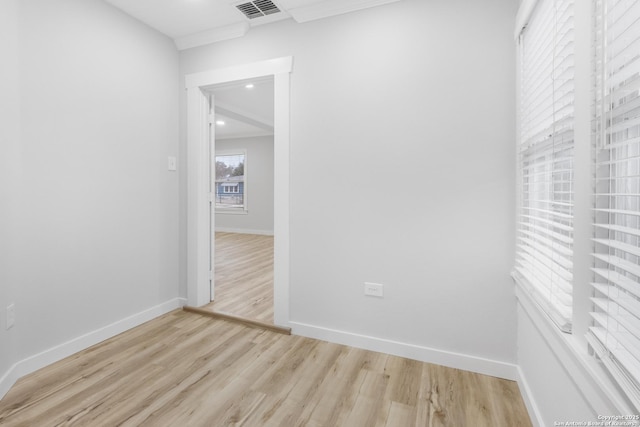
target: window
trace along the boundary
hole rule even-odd
[[[232,153],[220,153],[215,155],[215,207],[218,212],[239,213],[243,213],[247,211],[246,182],[246,153],[242,152],[234,152]]]
[[[517,221],[517,249],[513,275],[518,284],[527,290],[561,329],[566,332],[571,331],[573,271],[573,154],[574,143],[573,122],[574,109],[573,60],[573,0],[540,0],[520,38],[521,67],[520,92],[520,122],[518,156],[519,215]]]
[[[595,85],[594,110],[595,192],[593,273],[593,324],[588,333],[589,343],[606,368],[636,405],[640,408],[640,20],[640,1],[596,0],[594,25],[595,41],[594,51]]]
[[[240,185],[236,184],[223,183],[222,186],[223,191],[221,192],[224,194],[234,193],[235,194],[239,194],[239,186]]]

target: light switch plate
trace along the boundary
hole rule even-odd
[[[176,171],[177,169],[177,161],[176,157],[172,156],[169,156],[168,159],[168,170],[171,171]]]

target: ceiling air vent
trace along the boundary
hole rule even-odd
[[[246,2],[236,5],[237,9],[241,11],[248,19],[253,19],[281,12],[280,10],[272,1],[268,0],[256,0],[254,1]]]

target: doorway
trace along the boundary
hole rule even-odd
[[[215,248],[212,244],[211,234],[215,227],[215,217],[211,214],[212,204],[210,159],[214,148],[209,139],[210,101],[207,93],[217,85],[254,78],[273,76],[274,88],[274,233],[274,273],[273,289],[274,325],[288,326],[289,322],[289,118],[289,85],[293,62],[292,56],[186,75],[187,103],[188,186],[187,223],[187,304],[196,308],[210,303],[213,277],[212,266],[215,262]]]
[[[215,257],[212,261],[213,278],[212,283],[212,302],[202,307],[215,313],[234,316],[263,323],[273,324],[273,271],[274,209],[274,78],[270,76],[249,79],[217,85],[210,90],[212,154],[211,160],[212,192],[214,197],[213,240]]]

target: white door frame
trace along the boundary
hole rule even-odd
[[[213,143],[209,137],[209,103],[207,90],[217,84],[266,76],[274,76],[274,263],[274,325],[289,326],[289,174],[290,118],[289,85],[293,62],[293,57],[283,57],[270,60],[190,74],[185,77],[187,100],[188,203],[187,210],[187,301],[190,306],[201,306],[210,303],[210,280],[212,245],[212,234],[210,192],[210,159]]]

